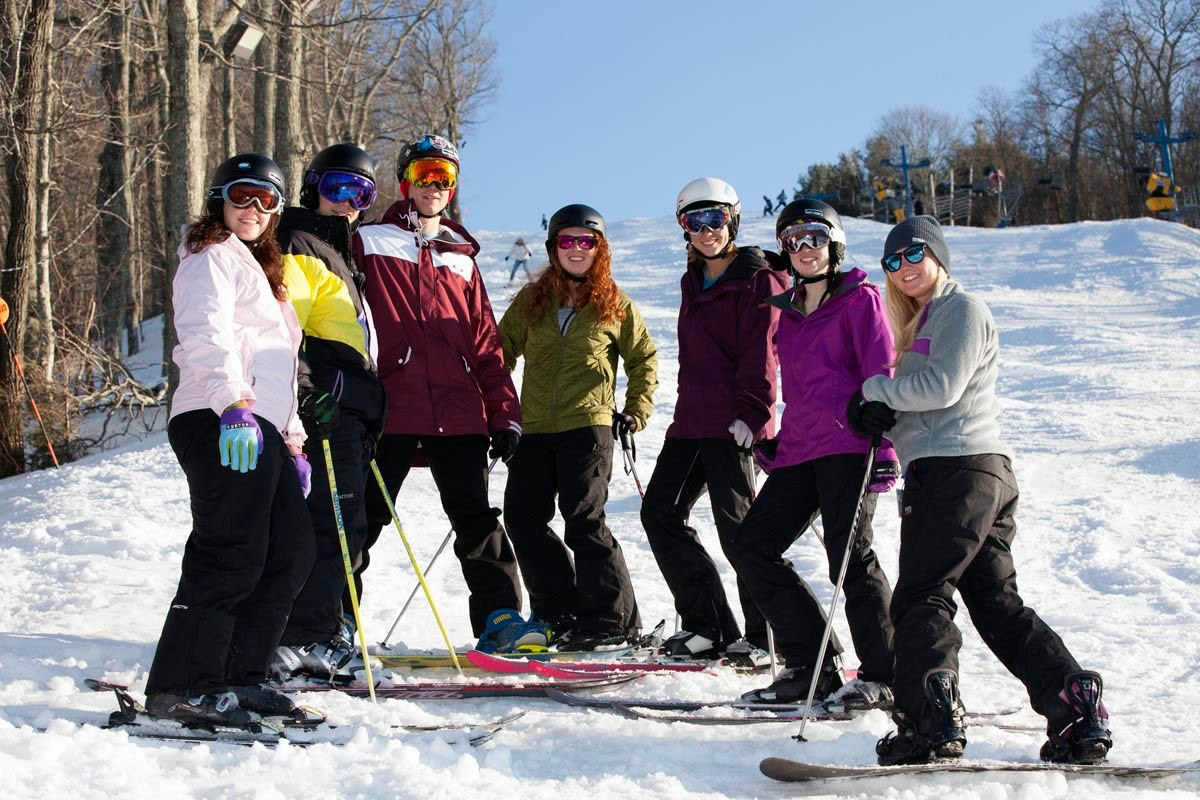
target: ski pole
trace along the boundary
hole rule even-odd
[[[636,446],[633,440],[632,434],[627,430],[620,430],[620,436],[622,451],[626,474],[632,474],[636,486],[640,497],[644,500],[644,491],[637,472],[635,463],[636,451]]]
[[[770,669],[772,683],[776,680],[778,669],[778,663],[774,632],[770,622],[765,620],[766,624],[766,629]],[[756,501],[756,486],[754,457],[752,451],[744,456],[746,463],[747,476],[750,493],[751,505]]]
[[[321,437],[332,503],[347,582],[347,586],[355,622],[359,636],[369,693],[372,703],[377,703],[365,631],[362,624],[358,599],[349,550],[339,501],[333,462],[328,435]]]
[[[406,601],[403,605],[383,641],[381,641],[380,646],[386,648],[393,632],[421,587],[421,583],[419,580],[412,589]],[[439,556],[453,537],[454,530],[452,526],[425,568],[425,575],[429,574]],[[490,475],[499,458],[493,458],[488,468],[488,474]]]
[[[881,445],[882,436],[878,433],[873,438],[866,462],[866,468],[847,539],[847,543],[832,597],[823,635],[815,664],[799,732],[794,738],[801,742],[807,741],[803,736],[811,711],[811,706],[822,667],[824,657],[829,640],[837,602],[847,570],[850,553],[857,536],[863,503],[869,487],[875,462],[877,448]]]
[[[3,335],[16,371],[23,385],[26,394],[46,442],[49,453],[56,470],[60,466],[39,410],[31,392],[21,367],[19,358],[5,327],[9,317],[9,307],[6,301],[0,296],[0,331]]]
[[[409,557],[420,584],[430,605],[432,613],[447,646],[452,661],[459,674],[463,674],[456,652],[441,618],[430,590],[395,509],[376,461],[372,458],[370,465],[379,487],[382,496],[386,504]]]

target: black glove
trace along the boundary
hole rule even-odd
[[[336,427],[340,417],[340,411],[336,401],[330,394],[323,392],[305,392],[299,398],[298,414],[308,433],[315,434],[321,438],[328,438],[330,434]]]
[[[612,432],[614,439],[618,439],[636,431],[637,427],[636,421],[629,415],[614,410],[612,421]]]
[[[877,401],[865,401],[860,391],[856,391],[849,400],[846,413],[847,420],[853,430],[862,435],[874,438],[891,429],[896,424],[896,412],[884,403]]]
[[[506,463],[511,459],[516,452],[520,438],[520,433],[512,429],[507,428],[492,433],[488,455],[492,459],[499,458]]]
[[[757,464],[764,472],[769,472],[777,455],[777,451],[779,443],[779,435],[772,438],[760,440],[753,445],[751,449]]]

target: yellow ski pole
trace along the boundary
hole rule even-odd
[[[360,614],[359,604],[350,555],[341,512],[331,450],[328,437],[324,435],[322,442],[332,503],[337,527],[339,540],[355,624],[358,632],[370,698],[373,703],[377,703],[366,637]]]
[[[388,508],[411,562],[419,582],[429,603],[433,615],[447,647],[452,661],[459,674],[463,674],[457,656],[455,648],[450,639],[439,613],[423,572],[411,547],[387,489],[382,475],[375,460],[371,459],[370,466],[376,479],[382,496]]]

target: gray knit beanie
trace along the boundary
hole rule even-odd
[[[884,257],[914,244],[925,244],[948,274],[950,270],[950,254],[939,224],[934,216],[922,215],[908,218],[895,225],[888,234],[884,247]]]

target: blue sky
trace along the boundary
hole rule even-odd
[[[906,4],[856,0],[820,3],[745,0],[741,2],[668,1],[538,2],[531,0],[494,0],[492,34],[496,42],[499,89],[462,148],[463,200],[468,228],[533,232],[542,215],[571,202],[589,203],[611,220],[670,214],[679,188],[695,177],[715,175],[731,182],[752,214],[761,211],[761,195],[790,187],[810,163],[829,160],[864,141],[888,109],[920,103],[969,119],[983,86],[1017,89],[1034,64],[1033,34],[1043,23],[1094,9],[1097,0],[1017,0],[983,5],[950,0]]]

